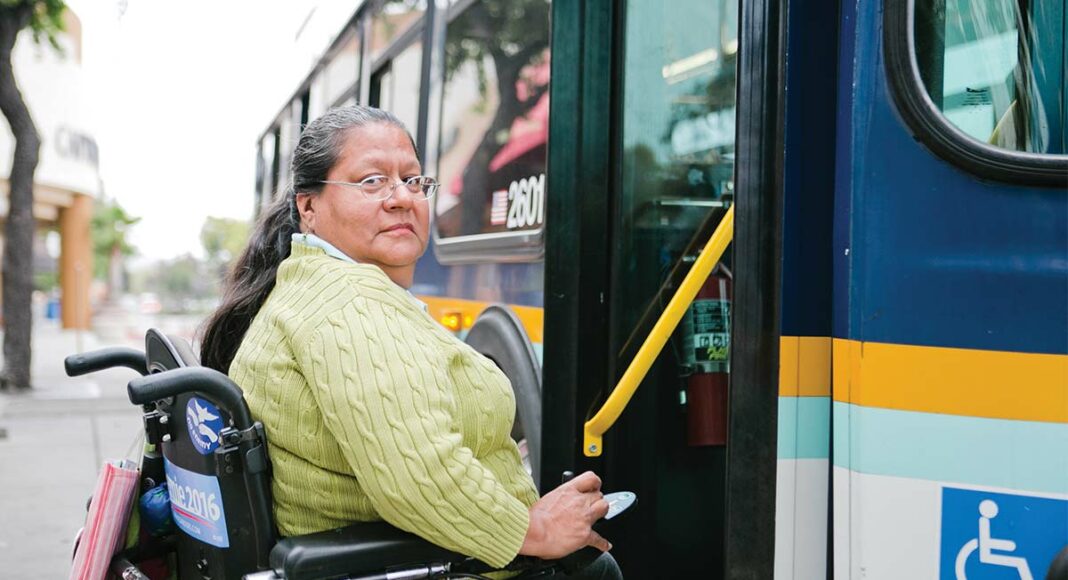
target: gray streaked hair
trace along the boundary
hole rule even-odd
[[[346,134],[352,129],[380,123],[392,125],[402,129],[412,138],[403,123],[389,112],[375,108],[356,105],[332,109],[308,124],[301,134],[291,160],[291,178],[260,217],[245,249],[228,274],[221,303],[205,324],[200,356],[202,365],[227,373],[239,346],[252,321],[274,287],[278,265],[290,255],[292,234],[300,232],[300,218],[295,199],[297,193],[318,193],[322,191],[322,183],[340,156]],[[418,151],[412,139],[413,150]]]

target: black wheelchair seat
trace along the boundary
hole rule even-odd
[[[282,539],[270,552],[270,562],[272,569],[285,571],[285,578],[330,578],[354,574],[370,574],[396,568],[425,570],[427,575],[444,572],[469,558],[435,545],[383,522],[368,522],[292,538]]]

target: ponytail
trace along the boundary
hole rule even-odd
[[[205,327],[200,356],[202,365],[227,373],[239,346],[252,321],[274,287],[278,266],[290,255],[292,234],[299,232],[299,216],[296,206],[294,188],[290,184],[261,216],[246,248],[228,274],[221,304],[208,320]]]

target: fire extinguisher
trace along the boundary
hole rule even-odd
[[[687,444],[691,446],[725,445],[727,438],[728,387],[730,367],[730,317],[732,290],[732,274],[728,268],[720,263],[712,272],[688,309],[683,321],[683,361],[693,371],[686,379]]]

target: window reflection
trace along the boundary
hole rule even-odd
[[[279,120],[278,147],[278,186],[285,186],[290,178],[290,166],[292,155],[302,130],[301,123],[301,99],[296,99],[283,112]]]
[[[422,51],[422,43],[416,42],[407,47],[390,62],[379,69],[372,78],[371,85],[370,104],[391,112],[402,122],[414,137],[418,126]]]
[[[937,3],[917,2],[915,19],[916,55],[921,77],[932,100],[952,124],[975,139],[1010,150],[1061,154],[1065,152],[1064,108],[1065,104],[1065,0],[1044,0],[1040,2],[1022,2],[1015,0],[947,0]]]
[[[370,62],[374,63],[390,45],[415,24],[426,11],[427,7],[427,0],[386,0],[372,18],[371,23],[371,32],[368,50]]]
[[[322,69],[314,78],[311,91],[312,106],[315,111],[322,112],[330,107],[349,92],[354,90],[359,76],[360,59],[359,50],[359,37],[354,31],[350,31]]]
[[[707,202],[733,193],[736,66],[738,48],[736,3],[729,1],[707,2],[687,1],[678,6],[643,0],[629,3],[628,10],[623,116],[625,210],[634,219],[647,219],[656,213],[656,222],[667,218],[681,226],[680,218],[693,225],[707,212]],[[710,23],[706,26],[687,28],[686,22]],[[692,32],[681,36],[670,31],[688,28]]]
[[[621,188],[617,203],[618,209],[613,291],[621,327],[628,334],[705,219],[734,195],[736,68],[739,47],[737,2],[733,0],[679,0],[669,3],[656,0],[628,0],[627,5],[623,64]]]
[[[260,144],[256,170],[256,180],[257,190],[256,195],[257,207],[266,207],[274,198],[274,192],[276,185],[277,170],[276,147],[276,138],[273,130],[262,137]]]
[[[468,7],[447,26],[445,53],[445,80],[441,118],[440,149],[437,172],[442,187],[436,199],[436,226],[441,237],[536,230],[544,223],[546,143],[548,135],[549,89],[549,2],[545,0],[483,0]]]

